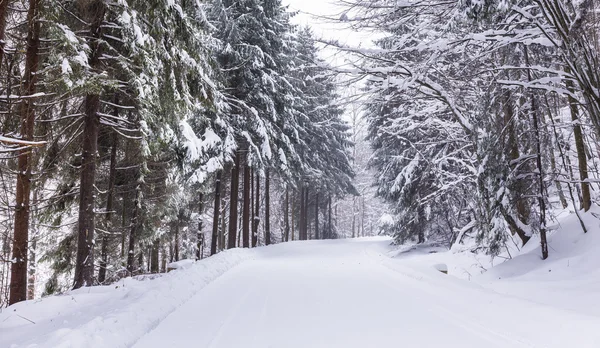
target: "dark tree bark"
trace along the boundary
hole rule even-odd
[[[179,261],[179,247],[180,249],[179,242],[179,227],[180,229],[179,223],[179,219],[177,219],[177,220],[174,224],[174,259],[176,262]]]
[[[219,250],[221,250],[225,249],[226,244],[225,237],[225,232],[227,229],[226,223],[227,219],[226,218],[225,209],[223,209],[222,213],[221,214],[221,221],[219,233],[219,241],[220,243]],[[224,198],[221,204],[224,207],[226,206],[226,202]]]
[[[238,220],[238,205],[239,183],[239,174],[241,157],[241,153],[238,151],[235,158],[235,163],[232,169],[231,176],[230,208],[229,223],[228,244],[227,249],[236,248],[236,239]]]
[[[109,174],[109,184],[107,193],[106,210],[105,220],[106,226],[106,230],[109,232],[112,226],[111,221],[113,208],[115,180],[116,180],[116,166],[117,144],[117,133],[113,131],[111,135],[111,143],[112,141]],[[106,279],[106,270],[108,259],[108,249],[109,237],[105,232],[102,237],[101,252],[101,259],[99,267],[98,280],[99,283],[103,283]],[[118,116],[118,109],[115,107],[115,116]]]
[[[241,247],[241,239],[242,233],[241,233],[239,225],[238,224],[237,233],[237,244],[236,244],[238,248]],[[242,216],[241,210],[238,217],[238,221],[243,221],[241,214]]]
[[[295,227],[296,229],[295,222],[295,196],[292,192],[292,196],[291,203],[292,201],[291,212],[291,240],[294,241],[295,237]]]
[[[258,171],[257,171],[255,179],[256,183],[256,187],[254,192],[254,196],[255,201],[253,221],[252,230],[252,247],[256,247],[258,242],[258,230],[260,219],[260,177]]]
[[[516,163],[511,167],[516,167],[519,162],[520,156],[518,136],[515,127],[518,121],[518,119],[514,112],[513,103],[511,96],[511,92],[505,91],[503,95],[503,103],[504,123],[506,126],[506,146],[511,163]],[[522,223],[527,224],[531,213],[529,203],[521,196],[525,196],[527,192],[527,185],[521,180],[516,183],[516,186],[513,190],[518,195],[516,198],[516,207],[518,218]],[[515,229],[509,227],[512,234],[517,233],[522,240],[523,245],[527,242],[521,238],[521,237]],[[507,79],[511,79],[511,76],[507,72]]]
[[[36,270],[36,266],[35,262],[36,256],[37,238],[34,237],[29,246],[30,250],[28,270],[27,298],[27,300],[33,300],[35,297],[35,290]]]
[[[319,193],[318,190],[315,194],[315,239],[319,240],[320,239],[319,228]]]
[[[284,206],[284,239],[287,243],[289,240],[290,229],[289,212],[289,190],[286,185],[285,197]]]
[[[93,284],[94,263],[93,254],[95,222],[94,203],[97,143],[99,128],[99,118],[98,113],[100,105],[100,94],[87,94],[85,100],[85,113],[83,137],[82,162],[80,173],[80,199],[78,223],[78,244],[74,280],[74,289]],[[88,40],[90,49],[89,60],[89,66],[93,71],[100,67],[101,48],[100,41],[102,34],[102,29],[101,25],[105,17],[106,5],[103,0],[95,0],[84,3],[83,18],[90,24],[90,35]]]
[[[3,60],[4,55],[5,41],[6,21],[8,13],[8,8],[9,0],[0,0],[0,67],[1,67]],[[30,7],[31,9],[31,4]]]
[[[304,185],[301,186],[300,195],[300,206],[299,227],[298,225],[299,233],[299,240],[304,240],[304,229],[305,223],[304,225],[305,215],[305,205],[304,201],[305,197],[304,190],[305,190]]]
[[[211,240],[211,251],[210,255],[213,255],[217,253],[217,243],[219,236],[219,221],[221,193],[220,194],[221,176],[221,171],[218,171],[216,175],[215,184],[215,194],[213,216],[213,222]]]
[[[164,248],[164,243],[160,246],[162,256],[161,261],[161,271],[162,273],[166,273],[167,269],[166,270],[167,260],[167,254],[165,246]]]
[[[264,226],[265,232],[265,245],[271,245],[270,218],[270,174],[268,168],[265,173],[265,189],[264,187],[265,193],[265,228]]]
[[[332,202],[331,193],[328,198],[328,228],[327,239],[332,238],[333,234],[332,225]]]
[[[583,134],[580,122],[578,108],[576,99],[569,95],[568,96],[568,100],[573,126],[574,138],[578,161],[578,165],[581,183],[581,208],[587,212],[591,206],[590,182],[587,182],[588,176],[588,167]],[[572,80],[566,79],[565,81],[567,89],[574,94],[575,91]],[[565,69],[567,73],[571,72],[567,69]]]
[[[546,226],[546,208],[544,176],[544,172],[541,159],[541,137],[539,127],[536,103],[535,102],[535,96],[532,99],[532,112],[534,128],[536,135],[536,146],[537,154],[536,158],[539,180],[539,192],[538,201],[540,209],[540,240],[543,260],[547,259],[548,255],[548,248]]]
[[[305,197],[304,198],[304,210],[303,229],[303,240],[308,240],[308,217],[309,197],[309,188],[305,186],[304,193]]]
[[[18,157],[18,169],[16,189],[16,199],[13,244],[13,251],[11,267],[11,274],[9,300],[10,305],[27,299],[27,269],[29,234],[31,179],[32,152],[30,148],[21,150]],[[23,96],[29,96],[35,94],[37,80],[36,76],[39,60],[39,48],[40,24],[38,20],[39,0],[30,0],[27,18],[28,27],[25,69],[23,84]],[[34,135],[35,112],[33,99],[25,97],[21,102],[20,111],[22,140],[33,141]],[[6,7],[4,13],[0,13],[0,16],[6,17]]]
[[[121,237],[121,259],[123,260],[125,259],[126,251],[126,237],[127,233],[124,231],[126,231],[127,223],[127,214],[128,210],[129,196],[127,192],[122,193],[122,203],[121,226],[122,230]]]
[[[531,100],[531,113],[535,135],[535,144],[537,153],[536,156],[536,160],[538,179],[538,184],[539,188],[538,197],[539,210],[540,238],[542,257],[543,260],[547,259],[548,255],[548,249],[546,225],[546,193],[544,179],[544,169],[542,165],[541,144],[541,137],[538,116],[537,100],[535,94],[532,92],[530,96]],[[529,66],[528,51],[527,46],[524,47],[525,61],[528,67]],[[531,72],[529,69],[527,72],[528,78],[528,82],[532,80]]]
[[[365,237],[365,215],[366,209],[365,198],[366,197],[362,196],[362,202],[361,221],[361,236],[364,237]]]
[[[153,273],[158,273],[159,271],[159,257],[160,243],[160,239],[156,238],[153,243],[151,248],[150,267],[150,272]]]
[[[148,261],[147,265],[146,272],[149,273],[151,272],[152,262],[152,257],[153,257],[152,253],[153,245],[149,245],[151,246],[147,248],[147,253],[148,253],[147,257]]]
[[[127,261],[126,268],[129,275],[132,275],[134,271],[135,249],[135,245],[139,226],[139,217],[140,211],[139,207],[141,195],[141,188],[138,187],[136,194],[136,198],[134,202],[134,206],[132,216],[129,238],[129,244],[127,253]]]
[[[250,246],[249,240],[250,230],[250,200],[251,202],[250,193],[251,185],[250,181],[251,171],[246,159],[244,167],[244,182],[243,201],[242,224],[242,241],[244,249]]]
[[[143,265],[144,255],[144,249],[142,244],[140,243],[138,246],[139,250],[140,250],[138,254],[138,266],[137,270],[140,275],[142,273],[144,269]]]
[[[353,197],[352,212],[352,234],[352,238],[355,238],[356,236],[356,197]]]
[[[202,252],[204,245],[204,235],[202,231],[203,229],[203,223],[204,201],[204,197],[203,193],[199,193],[199,218],[197,238],[197,247],[196,260],[200,260],[202,257]]]

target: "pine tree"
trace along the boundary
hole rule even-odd
[[[30,148],[26,148],[20,151],[18,159],[18,170],[16,188],[16,200],[13,245],[13,262],[11,266],[11,279],[9,305],[27,299],[27,271],[30,217],[31,213],[30,203],[31,193],[32,162],[32,152]],[[20,107],[22,140],[32,142],[34,139],[35,111],[33,98],[36,93],[37,82],[36,75],[38,70],[41,26],[39,19],[40,7],[42,5],[40,0],[30,0],[27,18],[27,47],[25,61],[25,69],[23,81],[23,98]],[[0,18],[0,29],[3,35],[5,18]],[[5,17],[6,13],[1,13],[0,17]]]

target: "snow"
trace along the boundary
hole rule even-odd
[[[392,215],[385,213],[384,212],[378,221],[379,226],[391,226],[395,224],[394,219]]]
[[[91,347],[131,347],[139,338],[159,324],[167,315],[181,306],[208,284],[244,260],[252,257],[254,251],[238,249],[225,252],[198,263],[187,265],[153,280],[136,280],[128,277],[116,284],[79,289],[59,296],[54,296],[32,301],[22,302],[2,310],[0,314],[0,346],[13,348],[22,347]]]
[[[167,265],[167,269],[174,269],[172,270],[178,269],[176,270],[185,269],[191,267],[191,265],[195,264],[195,261],[190,259],[186,259],[180,261],[168,263]]]
[[[62,74],[67,75],[71,73],[72,73],[72,69],[67,59],[65,58],[64,57],[61,64],[61,68]]]
[[[84,67],[89,67],[87,53],[84,51],[79,51],[77,55],[73,57],[73,60],[81,66]]]
[[[513,258],[503,263],[472,252],[467,246],[456,246],[450,250],[433,245],[391,247],[389,238],[381,237],[327,241],[299,241],[252,249],[234,249],[198,262],[187,260],[177,262],[172,272],[154,278],[126,279],[118,284],[82,289],[58,296],[18,304],[0,312],[0,334],[2,346],[13,347],[242,347],[386,347],[391,346],[424,347],[600,347],[600,305],[597,300],[600,289],[600,224],[593,214],[600,214],[600,208],[594,207],[592,213],[582,214],[589,232],[584,235],[574,214],[567,215],[559,221],[561,226],[550,235],[550,259],[540,260],[538,240],[534,237],[524,249],[511,251]]]
[[[65,25],[61,24],[57,24],[60,29],[64,32],[65,36],[70,43],[72,44],[76,44],[79,42],[76,35]]]

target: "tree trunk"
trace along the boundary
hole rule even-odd
[[[305,195],[304,193],[305,189],[303,184],[301,184],[300,197],[300,208],[299,227],[298,225],[299,233],[298,240],[304,240],[304,229],[305,223],[304,225],[305,217],[305,202],[304,204]]]
[[[291,200],[292,204],[291,215],[291,240],[294,241],[295,223],[295,200],[294,194],[292,194],[292,198]]]
[[[265,245],[271,245],[270,218],[270,174],[268,168],[265,173],[265,220],[264,225],[265,223]]]
[[[99,128],[99,118],[98,114],[100,103],[100,94],[87,94],[85,100],[85,113],[83,137],[82,162],[80,173],[80,199],[78,223],[78,244],[74,280],[74,289],[84,286],[91,286],[93,282],[94,265],[93,260],[93,250],[95,225],[94,202],[97,143]],[[97,0],[88,3],[83,17],[89,24],[91,22],[89,44],[90,49],[89,64],[91,70],[99,69],[101,53],[100,39],[102,35],[101,27],[105,14],[106,6],[104,1]]]
[[[152,256],[153,245],[150,245],[147,249],[147,256],[148,264],[147,262],[146,272],[149,273],[151,272],[152,263],[152,259],[153,255]]]
[[[247,157],[246,162],[244,166],[244,182],[243,201],[242,224],[242,241],[244,249],[250,246],[249,238],[250,234],[250,214],[251,216],[250,207],[251,198],[250,196],[251,184],[250,180],[251,174],[251,170],[247,162]]]
[[[27,299],[27,269],[30,209],[31,176],[32,158],[32,149],[21,149],[18,158],[18,170],[16,188],[16,199],[14,223],[13,250],[11,269],[9,304],[16,303]],[[39,0],[30,0],[27,18],[28,27],[25,69],[23,85],[23,96],[30,96],[36,93],[36,75],[39,59],[39,46],[40,24],[38,20]],[[34,137],[35,110],[33,100],[25,97],[21,102],[20,111],[22,140],[33,141]],[[0,18],[0,29],[5,30],[6,5],[2,5],[4,12],[0,14],[4,18]],[[3,0],[4,4],[9,0]]]
[[[289,217],[289,190],[286,185],[285,197],[284,204],[284,237],[285,243],[289,241],[290,226]]]
[[[258,230],[260,219],[260,177],[258,171],[257,171],[255,179],[256,181],[256,187],[254,193],[255,204],[254,209],[254,213],[252,231],[252,247],[256,247],[258,242]]]
[[[315,194],[315,239],[319,240],[320,239],[319,230],[319,193],[318,190]]]
[[[364,237],[365,237],[365,213],[366,209],[365,198],[366,197],[362,196],[362,202],[361,221],[361,236]]]
[[[532,97],[532,110],[534,129],[536,133],[536,148],[537,152],[536,160],[539,178],[539,194],[538,199],[540,210],[540,240],[543,260],[547,259],[548,255],[548,246],[546,232],[546,208],[544,178],[544,173],[541,158],[541,136],[538,121],[537,110],[534,97]]]
[[[299,224],[298,229],[299,231],[298,240],[303,240],[304,232],[304,196],[305,198],[304,192],[304,188],[302,185],[300,192],[300,209]]]
[[[31,238],[29,247],[28,270],[27,298],[27,300],[33,300],[35,296],[36,266],[37,268],[36,259],[37,242],[39,235],[39,231],[35,223],[31,223]],[[35,185],[32,185],[33,197],[33,206],[36,206],[38,199],[38,191],[35,187]],[[31,213],[31,217],[32,221],[36,222],[39,210],[34,208]]]
[[[308,219],[309,193],[309,189],[307,186],[304,191],[305,196],[304,201],[304,210],[303,231],[303,240],[308,240]]]
[[[226,216],[225,211],[226,203],[225,199],[223,199],[222,206],[224,207],[222,212],[221,213],[221,220],[219,236],[219,241],[220,243],[219,250],[221,250],[225,249],[226,242],[225,241],[225,232],[227,228],[226,223]],[[222,186],[223,188],[226,186]]]
[[[533,120],[533,124],[535,135],[535,144],[537,153],[536,156],[536,160],[539,190],[538,195],[538,202],[540,210],[539,219],[540,239],[542,255],[543,260],[547,259],[548,255],[548,248],[546,226],[546,202],[545,198],[546,196],[544,178],[544,169],[542,165],[541,144],[541,140],[540,127],[538,119],[538,113],[535,95],[532,91],[531,96],[531,113]],[[526,65],[529,66],[528,51],[527,47],[525,45],[524,50]],[[531,72],[529,69],[527,72],[529,83],[532,79]]]
[[[236,237],[238,221],[238,204],[239,182],[239,174],[240,166],[241,154],[239,151],[236,153],[235,162],[231,174],[230,206],[229,225],[228,244],[227,249],[236,248]]]
[[[353,197],[352,212],[352,238],[355,238],[356,236],[356,197]]]
[[[37,239],[35,235],[29,246],[30,248],[28,268],[28,273],[27,296],[27,300],[33,300],[35,297],[35,290],[36,268],[36,255]]]
[[[213,222],[211,240],[211,255],[217,254],[217,243],[219,236],[219,225],[220,203],[221,198],[220,194],[221,176],[221,171],[218,171],[216,175],[215,186],[215,194],[213,216]]]
[[[203,229],[203,218],[204,204],[203,199],[204,201],[204,197],[203,193],[199,193],[199,219],[198,226],[197,241],[197,245],[196,260],[200,260],[202,257],[202,252],[204,245],[204,235],[202,231]]]
[[[138,246],[139,250],[138,257],[138,266],[137,270],[139,274],[142,274],[144,269],[143,264],[144,248],[143,244],[140,243]]]
[[[125,259],[126,252],[126,248],[125,244],[126,240],[126,229],[127,215],[128,209],[127,204],[129,200],[127,192],[124,192],[121,197],[122,201],[121,227],[122,230],[121,235],[121,260]]]
[[[565,151],[563,149],[563,140],[557,131],[556,125],[553,118],[551,114],[549,117],[556,142],[556,147],[559,151],[560,157],[564,168],[571,168],[567,164],[566,158],[568,158],[568,155],[565,155]],[[579,221],[581,226],[584,233],[587,233],[587,228],[580,215],[578,209],[574,209],[575,213]],[[566,184],[573,206],[576,205],[571,184],[572,183],[568,182]],[[558,107],[556,107],[555,113],[557,114],[560,112]],[[548,102],[547,96],[545,96],[546,105],[550,105]],[[572,173],[570,177],[569,176],[570,181],[573,181]]]
[[[127,263],[126,268],[129,275],[133,275],[134,270],[135,250],[135,244],[137,236],[138,229],[139,223],[139,210],[141,195],[141,188],[137,187],[136,198],[134,202],[134,205],[132,217],[129,238],[129,243],[127,255]]]
[[[3,60],[4,55],[5,41],[6,21],[8,13],[8,8],[9,0],[0,0],[0,68],[1,68]],[[30,1],[30,3],[32,2],[34,1]],[[31,10],[31,3],[30,8]]]
[[[242,234],[240,230],[239,226],[238,224],[237,233],[237,246],[238,248],[241,247],[241,236]],[[240,216],[238,216],[238,221],[242,221],[242,217],[240,212]]]
[[[574,137],[578,161],[578,165],[581,184],[581,208],[587,212],[591,206],[591,202],[590,185],[587,181],[588,177],[588,168],[582,129],[579,117],[577,102],[571,95],[568,95],[568,99],[571,117],[573,124]],[[565,81],[568,92],[575,93],[572,81],[567,78]],[[567,68],[565,73],[570,73],[569,69]]]
[[[158,273],[159,271],[159,257],[160,243],[160,239],[156,238],[152,244],[150,262],[150,272],[153,273]]]
[[[504,123],[506,127],[508,154],[511,161],[518,162],[520,157],[519,145],[515,128],[515,124],[518,121],[515,115],[509,91],[505,91],[503,98]],[[526,199],[521,198],[526,194],[526,186],[520,179],[513,191],[518,195],[516,198],[516,208],[519,220],[524,224],[528,224],[529,217],[531,213],[530,211],[530,207]],[[511,229],[512,234],[516,233],[515,229]],[[525,245],[526,241],[522,239],[523,245]],[[508,74],[507,79],[511,78]]]
[[[174,224],[174,261],[179,261],[179,247],[180,249],[179,242],[179,219],[177,219],[177,220]]]
[[[327,237],[328,239],[332,238],[333,234],[332,223],[332,202],[331,193],[328,198],[328,233]]]
[[[564,210],[568,207],[568,203],[564,194],[562,187],[562,185],[559,180],[556,179],[557,173],[558,173],[558,169],[556,163],[556,159],[554,151],[549,151],[551,166],[552,173],[554,173],[555,181],[554,179],[556,189],[562,206]],[[555,149],[557,145],[553,142],[551,146],[554,150]]]
[[[116,177],[116,166],[117,144],[117,133],[113,131],[111,135],[112,146],[111,151],[109,175],[109,183],[107,195],[105,219],[106,224],[105,228],[109,232],[112,226],[111,221],[113,206],[114,189]],[[99,267],[98,280],[100,284],[104,283],[106,276],[106,269],[107,265],[109,236],[104,232],[102,239],[101,250],[101,259]],[[115,116],[118,116],[118,109],[115,107]],[[118,104],[118,100],[116,100],[116,104]]]
[[[166,270],[167,260],[167,255],[166,250],[163,243],[161,246],[161,252],[162,256],[161,263],[161,271],[162,273],[166,273],[167,269]]]

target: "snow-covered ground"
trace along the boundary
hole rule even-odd
[[[77,290],[65,295],[17,304],[0,312],[0,347],[351,347],[600,347],[600,276],[600,220],[587,213],[585,220],[590,232],[584,235],[574,216],[567,217],[550,239],[550,259],[541,262],[536,240],[505,263],[490,268],[489,259],[461,250],[443,251],[425,247],[407,250],[391,247],[388,238],[371,238],[348,240],[295,242],[248,250],[232,250],[182,268],[157,278],[140,281],[129,279],[115,285]],[[448,268],[448,276],[436,270],[440,263]]]

